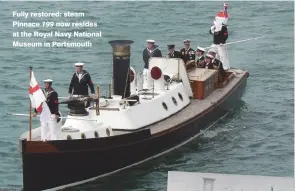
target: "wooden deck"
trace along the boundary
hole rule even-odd
[[[234,85],[238,83],[243,76],[244,76],[245,72],[241,72],[243,73],[237,74],[233,78],[225,87],[221,89],[217,89],[210,95],[205,99],[203,100],[192,99],[190,104],[184,109],[176,114],[164,120],[152,125],[146,128],[150,128],[152,134],[158,133],[173,127],[176,125],[186,121],[194,117],[214,104],[219,100],[232,89]]]

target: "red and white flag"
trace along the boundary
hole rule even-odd
[[[227,25],[228,21],[228,10],[227,12],[228,6],[226,2],[224,2],[224,7],[223,11],[221,11],[218,13],[217,14],[215,18],[215,22],[217,22],[221,23],[225,25]]]
[[[37,108],[35,109],[40,113],[41,113],[40,117],[40,121],[46,121],[50,120],[51,114],[50,110],[46,102],[46,100],[45,96],[40,88],[40,87],[34,75],[33,71],[31,71],[31,78],[30,82],[29,95],[31,102],[33,108]]]

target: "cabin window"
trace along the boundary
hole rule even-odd
[[[86,139],[86,137],[84,133],[82,133],[81,136],[82,139]]]
[[[67,140],[71,140],[72,139],[70,135],[67,135]]]
[[[99,136],[98,132],[96,131],[94,131],[94,134],[95,138],[98,138]]]
[[[173,103],[177,106],[177,102],[175,98],[173,96],[172,99]]]
[[[165,110],[168,110],[168,108],[166,104],[167,103],[162,102],[162,105]]]
[[[178,94],[179,98],[182,102],[183,100],[183,98],[181,94],[179,92]]]

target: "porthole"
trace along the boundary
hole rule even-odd
[[[162,105],[165,110],[168,110],[168,108],[166,104],[167,103],[162,102]]]
[[[94,131],[94,134],[95,138],[98,138],[99,136],[98,132],[96,131]]]
[[[86,137],[84,133],[82,133],[81,136],[82,139],[86,139]]]
[[[173,97],[172,96],[172,100],[175,105],[177,105],[177,102],[175,98]]]
[[[110,131],[107,127],[106,132],[107,136],[110,136]]]
[[[71,140],[72,139],[70,135],[68,135],[67,138],[67,140]]]
[[[183,98],[181,94],[179,92],[178,94],[179,98],[182,102],[183,100]]]

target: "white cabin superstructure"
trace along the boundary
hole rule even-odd
[[[128,99],[122,99],[122,96],[118,95],[111,95],[112,99],[102,98],[99,99],[99,115],[96,114],[96,103],[87,109],[89,114],[85,116],[78,116],[69,114],[63,125],[59,124],[61,131],[58,139],[77,139],[88,138],[105,137],[114,135],[113,130],[120,131],[134,131],[148,126],[163,120],[180,111],[190,103],[190,97],[192,97],[192,91],[190,87],[189,80],[182,59],[151,58],[150,62],[148,82],[148,89],[140,89],[140,85],[142,88],[142,75],[136,75],[134,69],[131,68],[137,78],[131,82],[131,92],[138,97],[138,101],[134,104],[130,106]],[[161,70],[159,79],[153,79],[151,74],[154,67]],[[38,131],[34,130],[32,136],[36,138]],[[168,79],[164,80],[164,75]]]
[[[144,128],[149,128],[151,125],[166,119],[179,112],[191,103],[192,98],[198,98],[203,99],[211,93],[214,89],[214,85],[217,79],[217,71],[215,70],[200,68],[195,68],[194,71],[187,72],[183,60],[179,58],[166,58],[152,57],[149,61],[149,68],[145,77],[140,73],[137,74],[133,68],[128,65],[129,72],[126,77],[126,83],[129,76],[129,82],[125,84],[124,94],[129,91],[129,96],[125,97],[121,95],[116,95],[113,87],[109,86],[109,96],[105,97],[97,95],[98,99],[92,99],[88,108],[81,108],[86,111],[78,114],[70,111],[67,117],[63,125],[62,120],[56,125],[59,133],[58,140],[84,139],[105,137],[118,135],[132,132]],[[121,59],[120,62],[125,62],[128,57],[128,50],[123,46],[118,50],[114,48],[114,59]],[[40,140],[40,127],[32,130],[32,140]],[[79,97],[74,100],[83,104],[89,103],[89,97]],[[28,138],[29,132],[25,132],[20,138]],[[194,86],[193,82],[200,82]],[[119,41],[117,45],[122,46]],[[130,85],[128,90],[127,85]],[[197,88],[191,87],[196,86]]]

